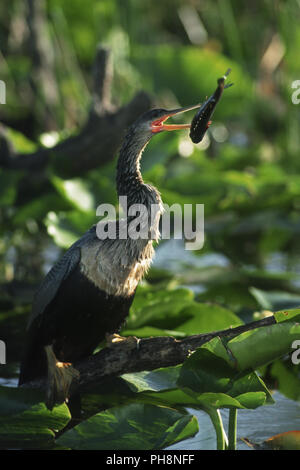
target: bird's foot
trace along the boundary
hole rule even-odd
[[[47,359],[48,367],[48,384],[46,396],[46,404],[47,408],[52,409],[55,403],[63,403],[64,401],[68,401],[69,391],[73,379],[78,379],[80,374],[72,365],[71,363],[66,362],[62,362],[57,359],[51,345],[45,347]]]
[[[119,335],[119,334],[114,333],[116,334],[106,334],[106,342],[108,347],[113,347],[116,345],[121,345],[129,349],[135,349],[133,348],[139,349],[139,345],[140,339],[135,337],[135,336],[124,337]]]

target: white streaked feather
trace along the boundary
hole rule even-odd
[[[160,236],[159,229],[159,221],[163,208],[161,201],[154,208],[155,212],[152,215],[151,224],[149,216],[141,218],[141,228],[149,226],[148,232],[149,236],[147,239],[140,238],[136,239],[131,239],[130,226],[128,232],[128,238],[111,240],[109,239],[101,240],[96,238],[92,245],[81,247],[81,260],[80,267],[85,276],[89,279],[99,288],[111,295],[122,296],[129,296],[133,294],[138,284],[150,267],[154,255],[153,240],[158,241]],[[113,234],[116,221],[105,222],[106,226],[106,232],[110,228]],[[118,222],[122,225],[126,223],[125,219]]]

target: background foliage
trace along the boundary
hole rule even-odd
[[[125,104],[140,88],[150,93],[159,107],[185,106],[202,101],[214,91],[217,78],[231,66],[234,86],[226,92],[214,116],[213,124],[202,143],[193,146],[186,131],[156,136],[151,142],[143,158],[143,176],[158,187],[166,204],[205,204],[205,246],[199,252],[186,252],[179,241],[162,242],[157,249],[156,261],[146,280],[139,288],[124,334],[143,336],[167,334],[181,336],[224,328],[262,317],[267,312],[297,307],[300,303],[299,210],[300,205],[299,106],[292,103],[292,81],[299,79],[300,6],[297,0],[239,2],[235,0],[166,0],[162,2],[130,0],[66,0],[47,0],[39,45],[43,62],[39,62],[29,34],[31,1],[11,0],[0,5],[0,77],[7,85],[7,104],[0,106],[0,117],[14,146],[24,154],[42,146],[48,147],[76,132],[84,122],[91,102],[91,70],[98,42],[108,45],[112,51],[114,73],[112,99],[117,104]],[[95,209],[102,202],[115,202],[115,160],[72,180],[63,178],[49,169],[46,182],[37,192],[24,183],[24,172],[0,169],[0,284],[0,338],[7,343],[7,366],[1,366],[2,383],[0,401],[8,399],[4,384],[11,386],[15,384],[26,322],[34,289],[59,255],[92,224],[96,222]],[[162,448],[197,432],[196,422],[186,411],[162,408],[151,411],[152,404],[128,403],[128,382],[124,408],[109,408],[91,417],[90,428],[84,421],[81,428],[62,439],[62,445],[82,448],[75,434],[98,432],[101,423],[127,422],[126,416],[134,416],[137,423],[150,413],[157,413],[158,427],[131,444],[145,448]],[[299,417],[299,366],[292,364],[288,356],[259,369],[260,375],[268,386],[294,401],[295,415]],[[60,408],[52,418],[60,429],[68,419],[68,410]],[[41,446],[52,439],[46,425],[40,433],[41,441],[34,445]],[[26,404],[20,410],[30,422],[33,404],[26,399]],[[124,441],[107,433],[105,442],[113,448]],[[90,395],[88,403],[95,410],[96,397]],[[39,412],[47,419],[45,408],[39,408]]]

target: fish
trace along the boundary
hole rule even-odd
[[[225,81],[227,77],[231,71],[230,67],[223,76],[216,81],[218,85],[215,91],[201,106],[195,115],[192,121],[190,128],[190,137],[193,143],[197,143],[201,142],[207,130],[212,123],[211,118],[216,106],[220,99],[224,90],[225,89],[231,87],[234,83],[226,84],[225,86]]]

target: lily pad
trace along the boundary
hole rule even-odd
[[[79,450],[85,450],[89,449],[98,450],[141,450],[162,449],[170,445],[192,436],[198,431],[198,425],[197,420],[194,416],[182,413],[176,410],[170,408],[158,406],[140,404],[138,403],[112,408],[100,413],[81,423],[65,433],[57,440],[57,443],[66,447]]]
[[[44,398],[43,393],[29,389],[4,387],[0,387],[0,448],[4,449],[11,448],[38,448],[53,445],[56,432],[64,428],[70,420],[70,415],[68,407],[64,404],[54,407],[52,411],[48,410],[43,402]]]

